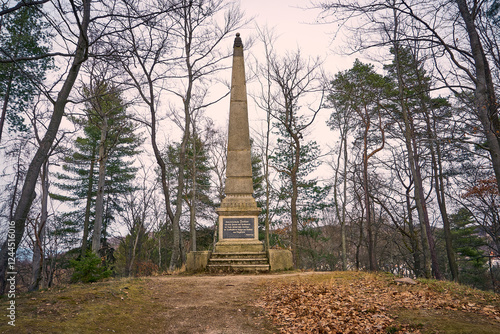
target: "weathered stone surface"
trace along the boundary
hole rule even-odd
[[[246,86],[245,71],[244,65],[243,48],[239,34],[237,34],[234,47],[232,74],[232,80],[230,96],[230,107],[228,136],[226,178],[226,186],[225,191],[227,196],[235,194],[239,195],[242,194],[252,195],[253,188],[251,158],[249,129]]]
[[[262,252],[233,252],[227,253],[219,252],[213,253],[207,266],[207,270],[214,273],[221,272],[269,272],[269,264],[266,252],[260,251]]]
[[[244,177],[244,181],[248,181],[248,177],[252,178],[251,162],[251,158],[249,155],[250,150],[238,150],[240,151],[232,150],[228,150],[227,161],[227,168],[226,177],[230,179],[233,177]],[[250,194],[254,191],[252,187]],[[228,190],[226,185],[226,191]],[[233,192],[228,193],[232,194]],[[247,167],[250,166],[250,168]]]
[[[190,252],[187,254],[186,263],[186,270],[192,272],[203,271],[206,269],[211,253],[210,251],[199,251],[195,252]]]
[[[234,45],[229,120],[225,190],[226,196],[222,201],[220,207],[216,210],[219,216],[218,241],[209,261],[207,271],[269,271],[269,266],[267,254],[264,250],[263,242],[258,240],[258,216],[261,211],[252,195],[253,189],[251,156],[245,75],[243,51],[243,46],[238,33]],[[256,257],[249,258],[244,254],[249,254]]]
[[[292,252],[288,250],[269,249],[268,254],[269,258],[270,270],[273,271],[278,271],[289,270],[293,268],[293,261]]]
[[[264,247],[263,242],[258,240],[236,240],[222,240],[218,242],[215,247],[215,253],[236,253],[257,252],[264,252]]]

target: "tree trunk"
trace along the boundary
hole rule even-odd
[[[270,200],[270,190],[269,169],[270,165],[269,158],[270,132],[271,134],[270,125],[271,127],[270,112],[268,108],[266,118],[267,122],[267,126],[265,148],[265,153],[264,158],[265,164],[264,168],[265,168],[266,195],[266,202],[265,225],[265,248],[268,253],[270,246],[270,217],[269,213],[270,209],[269,210]]]
[[[408,157],[408,161],[414,182],[414,186],[415,200],[419,217],[422,234],[421,236],[423,245],[424,257],[424,271],[427,278],[430,274],[428,268],[428,260],[430,256],[432,264],[432,270],[434,275],[437,279],[441,279],[441,275],[438,264],[426,205],[424,192],[418,157],[417,146],[415,140],[413,122],[409,115],[404,96],[404,83],[401,72],[401,68],[399,59],[398,26],[397,16],[394,11],[394,29],[393,44],[395,57],[396,71],[397,76],[400,106],[404,122],[404,134]]]
[[[421,180],[417,174],[417,168],[418,166],[415,159],[412,144],[413,133],[408,113],[404,104],[403,91],[403,84],[402,82],[398,59],[396,59],[396,63],[400,100],[400,106],[404,121],[404,133],[405,141],[408,157],[408,162],[414,183],[414,195],[420,223],[422,243],[422,247],[424,258],[423,257],[424,263],[423,262],[425,276],[427,279],[431,277],[430,265],[429,261],[431,257],[428,236],[427,225],[424,218],[427,212],[423,208],[423,202],[425,199],[423,196],[422,184]],[[395,54],[397,58],[398,56],[397,43],[394,44],[396,49]]]
[[[368,179],[368,164],[367,139],[369,127],[368,122],[366,125],[364,139],[363,162],[363,183],[364,199],[366,223],[368,238],[368,246],[369,268],[370,271],[376,271],[377,267],[375,253],[375,249],[373,231],[373,225],[371,212],[370,195]]]
[[[410,240],[410,244],[412,248],[412,252],[414,265],[414,273],[416,277],[421,277],[422,271],[422,265],[420,259],[420,254],[419,244],[416,231],[413,222],[413,218],[410,193],[411,189],[411,183],[406,190],[405,196],[406,198],[406,205],[408,213],[408,224]],[[425,256],[424,259],[425,262]],[[430,276],[430,271],[429,274]]]
[[[496,102],[495,91],[490,68],[481,41],[480,37],[477,31],[473,16],[470,12],[466,0],[455,0],[457,4],[468,34],[475,67],[475,80],[473,79],[475,86],[475,103],[479,119],[482,125],[484,133],[486,137],[498,188],[500,190],[500,143],[499,139],[500,129],[500,124]]]
[[[128,275],[129,277],[133,270],[133,264],[134,264],[137,251],[137,249],[141,236],[142,228],[142,224],[138,224],[136,232],[136,237],[134,241],[132,249],[131,256],[128,268]]]
[[[436,252],[434,238],[433,239],[425,198],[422,179],[420,169],[419,159],[417,154],[413,154],[415,175],[414,177],[415,187],[415,192],[417,207],[418,212],[419,210],[419,216],[421,216],[425,229],[431,260],[433,274],[436,279],[442,279]],[[415,153],[417,151],[416,142],[414,136],[412,140],[414,151]]]
[[[156,114],[154,96],[154,92],[151,79],[149,82],[149,90],[151,101],[149,102],[149,106],[151,118],[151,142],[156,161],[160,169],[160,174],[162,189],[164,197],[164,201],[167,214],[170,221],[174,225],[174,215],[170,203],[170,191],[167,179],[167,173],[166,166],[160,151],[157,144],[156,137]]]
[[[108,120],[105,115],[102,120],[102,124],[100,126],[101,134],[99,146],[99,155],[98,159],[99,163],[98,177],[95,212],[95,219],[92,240],[92,252],[99,256],[99,251],[101,248],[101,234],[103,222],[104,210],[104,204],[106,169],[107,157],[106,142],[108,130]]]
[[[191,244],[191,249],[194,253],[197,251],[196,228],[196,186],[196,178],[197,174],[196,163],[197,159],[196,142],[195,124],[193,121],[193,148],[192,171],[192,192],[190,210],[190,222]]]
[[[11,87],[12,87],[13,75],[14,71],[12,68],[8,79],[7,87],[3,100],[2,110],[0,120],[0,143],[1,141],[2,135],[5,122],[6,118],[6,114],[10,97]]]
[[[345,230],[345,222],[347,194],[347,188],[346,190],[347,182],[347,137],[347,129],[340,127],[340,134],[341,138],[338,157],[337,160],[337,165],[335,169],[334,184],[333,191],[334,189],[334,202],[337,219],[338,219],[340,224],[341,230],[341,250],[342,270],[347,271],[346,239]],[[343,172],[344,177],[343,182],[343,196],[342,207],[340,211],[339,204],[339,198],[337,189],[338,187],[338,176],[340,167],[340,163],[342,152],[344,153]]]
[[[44,257],[44,250],[43,246],[44,242],[45,228],[47,220],[48,214],[48,167],[48,159],[43,165],[41,176],[42,190],[41,215],[40,220],[40,224],[37,231],[35,224],[35,242],[33,255],[32,268],[32,277],[31,284],[28,290],[30,291],[34,291],[39,289],[40,283],[43,277],[42,272]]]
[[[94,176],[95,154],[95,148],[93,148],[92,157],[89,174],[89,182],[88,186],[86,203],[84,223],[81,251],[81,258],[85,257],[87,249],[88,238],[90,218],[92,195]]]
[[[453,280],[458,282],[458,266],[455,257],[455,253],[453,249],[451,232],[446,205],[445,193],[442,167],[441,150],[439,142],[437,139],[435,127],[431,127],[431,121],[428,112],[426,112],[425,117],[427,125],[428,137],[431,141],[429,146],[431,155],[431,161],[433,170],[435,187],[436,196],[442,219],[447,255],[449,265]]]
[[[183,138],[180,146],[179,157],[179,161],[177,181],[177,203],[173,223],[173,242],[172,255],[169,266],[169,270],[172,271],[178,266],[179,261],[183,262],[182,255],[182,242],[180,226],[180,219],[182,212],[182,205],[183,201],[182,197],[184,192],[184,186],[185,179],[184,175],[186,163],[186,150],[190,135],[190,125],[191,121],[190,117],[190,113],[188,108],[189,104],[188,100],[185,101],[185,125]]]
[[[54,104],[54,110],[45,134],[29,166],[23,186],[21,194],[13,219],[15,222],[15,252],[17,250],[24,233],[26,219],[34,199],[35,189],[39,173],[42,165],[45,161],[51,148],[63,116],[68,97],[77,78],[82,63],[87,59],[88,44],[87,30],[90,18],[91,0],[82,0],[83,15],[80,21],[80,28],[79,37],[72,65],[69,70],[65,80]],[[5,291],[8,260],[7,239],[3,244],[0,251],[0,294]]]
[[[300,141],[294,135],[293,139],[295,143],[294,162],[290,177],[291,177],[292,188],[291,205],[291,234],[292,232],[291,240],[293,256],[294,268],[296,269],[300,268],[300,263],[298,229],[298,220],[297,205],[298,195],[297,172],[299,167],[300,159]]]
[[[342,258],[342,270],[347,271],[347,264],[346,229],[346,216],[347,194],[347,163],[348,159],[347,142],[347,130],[343,136],[344,144],[344,165],[343,171],[344,175],[343,184],[343,196],[342,211],[341,232],[341,236]]]

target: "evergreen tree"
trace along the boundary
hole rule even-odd
[[[212,213],[215,206],[210,193],[210,175],[211,169],[209,165],[208,149],[202,140],[195,131],[194,134],[188,142],[186,149],[186,165],[183,169],[184,173],[183,201],[188,207],[190,213],[191,249],[196,251],[196,224],[198,219],[207,221],[211,219]],[[170,174],[169,179],[175,182],[178,179],[176,174],[179,169],[179,162],[180,143],[174,143],[167,148],[167,162],[174,174]],[[176,183],[172,189],[178,190]]]
[[[421,137],[429,137],[429,127],[425,127],[426,122],[421,122],[420,118],[426,116],[431,109],[430,104],[431,99],[429,94],[431,82],[424,69],[424,62],[419,59],[419,50],[414,47],[407,47],[394,40],[391,52],[394,56],[393,62],[385,67],[388,71],[388,77],[394,84],[393,100],[396,107],[393,112],[394,120],[399,123],[400,132],[403,136],[412,178],[414,183],[414,198],[420,223],[424,265],[423,267],[426,277],[430,277],[431,273],[437,280],[442,278],[428,211],[428,200],[425,195],[425,152],[426,146],[419,143]],[[448,247],[450,259],[450,264],[454,262],[452,258],[451,245],[449,238],[449,229],[445,229],[445,234],[448,238]],[[430,147],[433,155],[434,148]],[[441,216],[447,217],[446,213]],[[430,121],[426,123],[430,125]]]
[[[453,238],[453,246],[458,256],[459,272],[459,282],[465,284],[471,285],[477,288],[486,289],[488,280],[486,276],[487,266],[486,268],[487,259],[482,248],[487,245],[486,241],[478,234],[479,230],[473,221],[471,213],[466,208],[462,208],[450,217],[451,223],[451,231]]]
[[[46,71],[53,67],[53,62],[51,58],[42,58],[38,60],[22,61],[14,61],[0,64],[0,94],[2,106],[0,121],[0,142],[6,120],[9,125],[9,131],[27,131],[28,127],[25,123],[22,115],[32,103],[37,90],[37,85],[41,83],[45,77]],[[44,20],[38,6],[25,6],[15,11],[2,16],[0,24],[0,50],[1,58],[14,60],[15,59],[39,56],[47,53],[49,49],[48,40],[50,36],[47,30],[48,25]]]
[[[63,225],[73,226],[73,231],[78,232],[83,229],[81,252],[82,257],[86,255],[89,231],[89,227],[93,225],[94,209],[95,205],[96,185],[95,179],[96,173],[96,164],[98,148],[99,132],[96,127],[87,125],[83,129],[84,137],[77,137],[73,144],[75,147],[70,149],[68,154],[63,159],[64,163],[62,164],[63,173],[56,173],[57,181],[53,183],[56,187],[64,191],[63,194],[51,194],[51,197],[58,200],[71,203],[74,211],[63,214],[69,218],[63,220]],[[83,221],[83,225],[79,222]],[[84,207],[83,211],[80,209]]]
[[[368,256],[369,262],[369,269],[373,271],[378,270],[378,263],[376,255],[375,218],[372,213],[372,195],[374,191],[372,184],[373,157],[385,147],[387,122],[385,112],[385,105],[387,101],[387,91],[389,84],[385,78],[376,72],[373,65],[363,63],[356,59],[351,69],[338,73],[332,82],[332,90],[328,98],[342,114],[351,114],[355,135],[354,145],[359,147],[362,155],[362,180],[364,215],[363,219],[360,223],[360,231],[362,231],[363,223],[366,227]]]
[[[55,184],[57,188],[63,190],[63,194],[52,194],[53,198],[72,203],[75,210],[68,214],[67,224],[78,226],[79,231],[83,230],[81,254],[85,254],[87,248],[89,232],[93,230],[95,225],[97,196],[99,189],[99,166],[98,162],[104,157],[104,173],[102,191],[102,218],[99,238],[102,242],[103,248],[106,248],[108,226],[112,223],[117,212],[122,211],[122,204],[118,195],[134,189],[132,181],[137,170],[133,165],[132,157],[139,153],[138,148],[143,142],[135,132],[136,127],[129,119],[118,93],[100,86],[103,90],[99,97],[102,101],[92,101],[95,105],[87,104],[87,115],[83,117],[73,118],[72,121],[83,127],[83,136],[76,139],[70,153],[64,159],[63,172],[56,174],[58,180]],[[103,136],[102,119],[105,112],[107,127]],[[104,155],[99,150],[104,147]]]

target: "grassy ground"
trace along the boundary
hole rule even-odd
[[[5,323],[0,323],[0,332],[5,333],[95,333],[99,332],[136,333],[146,330],[148,325],[145,320],[149,318],[157,306],[151,292],[146,288],[144,279],[123,279],[84,285],[79,284],[31,293],[20,294],[16,299],[16,326],[12,327]],[[2,310],[5,304],[2,299]]]
[[[351,319],[346,321],[357,326],[353,333],[395,333],[399,332],[422,333],[500,333],[500,299],[498,295],[479,291],[448,282],[421,281],[416,285],[397,285],[391,275],[348,272],[328,273],[301,273],[269,275],[191,276],[166,276],[130,279],[120,279],[84,285],[78,284],[30,293],[21,293],[16,296],[16,327],[9,326],[5,317],[8,300],[4,297],[0,301],[0,308],[3,312],[0,322],[0,333],[277,333],[297,333],[302,323],[305,329],[301,331],[342,333],[340,325],[334,326],[339,319]]]

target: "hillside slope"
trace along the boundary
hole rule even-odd
[[[349,333],[395,333],[399,332],[424,333],[500,333],[500,298],[496,295],[479,291],[448,282],[422,281],[415,285],[397,285],[391,275],[354,272],[315,273],[308,272],[270,275],[192,276],[166,276],[113,280],[86,285],[78,284],[32,293],[24,293],[16,295],[16,327],[9,326],[7,317],[0,318],[0,333],[227,333]],[[7,314],[8,301],[4,296],[0,301],[0,308]]]

